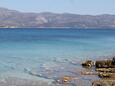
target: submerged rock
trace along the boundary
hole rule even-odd
[[[60,84],[66,84],[70,82],[75,78],[71,76],[64,76],[60,78],[59,78],[56,80],[55,81]]]

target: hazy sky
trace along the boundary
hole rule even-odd
[[[115,0],[0,0],[0,7],[5,7],[11,9],[17,10],[25,12],[25,11],[28,12],[47,12],[45,11],[50,12],[62,13],[66,12],[70,13],[83,14],[95,14],[93,15],[98,14],[115,14]]]

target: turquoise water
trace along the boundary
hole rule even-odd
[[[68,68],[67,67],[71,61],[76,61],[83,60],[86,58],[95,58],[99,56],[107,56],[114,55],[115,53],[115,30],[113,29],[102,29],[104,30],[95,29],[91,30],[91,29],[52,29],[49,28],[45,29],[38,29],[33,28],[29,29],[0,29],[0,74],[8,74],[12,75],[10,73],[14,74],[14,73],[18,75],[18,73],[21,74],[26,74],[25,69],[31,70],[40,73],[44,71],[43,69],[49,69],[51,68],[55,70],[56,67],[57,71],[62,66],[66,68]],[[62,71],[64,70],[61,70],[61,73],[63,73]],[[73,68],[75,67],[71,65]],[[63,71],[65,72],[67,72],[67,71]]]

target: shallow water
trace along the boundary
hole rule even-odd
[[[96,58],[100,56],[110,56],[115,54],[115,30],[113,29],[102,29],[104,30],[95,29],[91,30],[91,29],[64,29],[49,29],[51,28],[44,29],[40,29],[34,28],[26,29],[22,28],[24,29],[0,29],[0,73],[1,75],[20,76],[21,78],[29,72],[27,71],[31,71],[35,73],[42,74],[44,78],[55,78],[58,76],[66,75],[70,75],[74,76],[77,75],[73,73],[72,74],[73,70],[77,70],[76,66],[78,66],[80,62],[81,61],[86,59],[87,58],[92,58],[92,59]],[[50,71],[51,72],[46,72],[46,71]],[[19,75],[23,74],[23,76]]]

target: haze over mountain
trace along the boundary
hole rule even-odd
[[[20,27],[18,28],[25,27],[72,27],[89,28],[98,28],[105,27],[114,28],[115,26],[115,15],[104,14],[102,15],[83,15],[73,14],[65,13],[61,14],[55,13],[46,12],[40,13],[26,13],[13,10],[11,10],[4,8],[0,8],[0,27]]]

